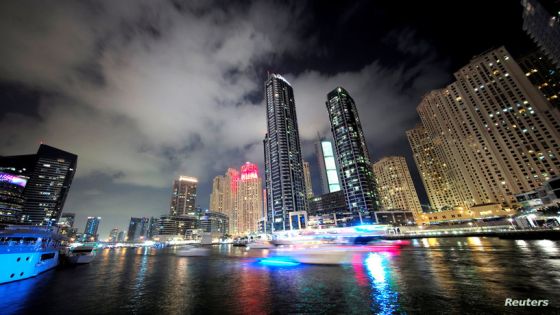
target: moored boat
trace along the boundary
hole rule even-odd
[[[57,266],[59,262],[59,248],[61,236],[57,234],[57,229],[53,227],[25,226],[9,226],[4,230],[0,230],[0,284],[29,278],[51,269]]]
[[[67,259],[69,263],[74,264],[86,264],[91,262],[96,256],[96,247],[93,245],[84,245],[71,248],[68,252]]]

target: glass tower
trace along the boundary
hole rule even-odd
[[[365,139],[355,103],[346,90],[341,87],[337,87],[327,95],[327,105],[339,168],[339,176],[346,200],[347,206],[353,216],[352,224],[375,223],[373,212],[379,210],[379,205],[374,175]]]
[[[332,141],[328,140],[324,138],[320,138],[316,144],[316,152],[321,175],[323,194],[335,192],[341,190],[339,177],[338,172],[338,168],[334,151]]]
[[[265,90],[267,121],[267,134],[264,141],[265,161],[265,178],[267,194],[267,218],[271,231],[288,230],[295,228],[290,223],[290,212],[307,211],[306,197],[300,141],[293,90],[289,82],[279,75],[271,73],[265,83]]]

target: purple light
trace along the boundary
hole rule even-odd
[[[22,177],[5,173],[0,173],[0,182],[7,182],[12,184],[17,185],[21,187],[25,187],[28,180]]]

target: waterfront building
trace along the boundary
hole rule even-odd
[[[289,82],[280,75],[271,73],[265,83],[265,92],[267,127],[267,133],[263,142],[265,155],[265,179],[267,194],[267,212],[268,222],[271,226],[271,231],[282,231],[291,229],[289,212],[299,212],[307,210],[307,202],[303,170],[300,140],[293,89]]]
[[[155,217],[150,217],[148,227],[147,235],[147,239],[149,240],[153,239],[153,237],[158,235],[159,222],[159,218]]]
[[[237,226],[238,228],[238,186],[239,182],[240,174],[238,170],[234,168],[229,168],[226,173],[226,188],[224,194],[225,213],[229,219],[229,230],[231,235],[237,235],[238,231]]]
[[[98,231],[99,225],[101,221],[101,217],[88,217],[87,220],[85,228],[83,237],[85,242],[86,241],[97,241],[98,239]]]
[[[535,51],[523,57],[518,60],[519,65],[529,80],[543,95],[554,107],[560,110],[560,71],[544,54],[539,51]]]
[[[226,213],[225,205],[226,205],[225,199],[226,191],[228,188],[226,176],[219,175],[219,176],[214,177],[213,181],[212,190],[210,197],[210,201],[209,210],[213,212]]]
[[[341,190],[340,182],[339,177],[339,170],[333,147],[332,141],[328,140],[323,137],[319,137],[319,140],[316,142],[315,147],[321,178],[323,195],[324,194],[336,192]]]
[[[199,227],[198,217],[192,215],[172,216],[166,215],[162,215],[159,220],[158,236],[159,240],[181,239],[182,240],[196,240],[199,235],[198,227]]]
[[[515,204],[515,194],[531,191],[559,173],[560,169],[560,114],[529,80],[503,46],[473,58],[469,64],[455,73],[456,81],[443,89],[434,91],[425,96],[418,108],[418,112],[422,120],[422,135],[414,130],[408,132],[417,165],[425,184],[431,182],[432,173],[425,172],[426,166],[439,170],[438,177],[442,182],[443,190],[451,197],[446,200],[448,208],[460,207],[468,209],[475,205],[498,203],[506,208]],[[427,191],[431,201],[437,198],[426,184]],[[441,210],[440,205],[431,203],[436,209]]]
[[[186,176],[179,176],[179,178],[174,181],[173,185],[173,189],[171,201],[170,214],[171,216],[175,216],[193,214],[195,211],[196,195],[198,179],[194,177]]]
[[[346,199],[342,190],[341,190],[330,193],[315,196],[309,200],[309,208],[308,213],[310,220],[314,220],[313,225],[310,221],[310,226],[319,227],[342,227],[352,225],[352,223],[360,219],[357,215],[354,217],[352,212],[347,208]]]
[[[326,104],[329,116],[330,124],[336,150],[336,155],[338,162],[340,179],[346,200],[347,206],[351,213],[358,217],[356,224],[369,223],[374,223],[374,212],[380,208],[377,192],[375,178],[373,172],[368,149],[355,103],[347,91],[340,86],[328,93]]]
[[[200,229],[204,232],[208,233],[217,234],[221,236],[229,234],[229,220],[228,216],[222,213],[209,211],[205,211],[204,215],[200,217]]]
[[[248,162],[240,167],[240,176],[237,190],[238,194],[237,198],[238,202],[237,214],[237,234],[250,234],[258,232],[258,222],[262,214],[261,210],[262,208],[262,180],[258,173],[258,165]]]
[[[560,68],[560,4],[558,1],[546,0],[522,0],[523,9],[523,29],[539,47],[545,55],[549,57],[558,68]]]
[[[408,210],[412,212],[415,218],[419,219],[422,212],[421,206],[406,162],[405,158],[401,156],[385,157],[373,164],[373,170],[377,180],[377,187],[382,207],[384,211],[395,210]]]
[[[0,172],[0,225],[5,224],[12,224],[17,222],[18,218],[20,218],[24,205],[24,191],[28,178],[24,176]]]
[[[32,155],[8,156],[0,157],[0,168],[2,172],[9,173],[13,175],[21,175],[29,178],[23,192],[24,202],[23,209],[18,215],[17,222],[29,225],[42,225],[51,226],[56,224],[62,212],[65,201],[76,169],[77,161],[77,155],[46,145],[41,144],[36,154]]]
[[[306,161],[303,161],[303,166],[304,178],[306,190],[306,196],[307,198],[311,198],[314,196],[311,178],[310,164]]]
[[[136,242],[143,241],[148,239],[149,219],[144,217],[138,218],[132,217],[130,220],[129,226],[127,234],[127,242]]]
[[[117,242],[124,242],[125,240],[125,235],[128,234],[124,232],[126,231],[120,231],[118,234],[117,238]]]
[[[422,216],[411,211],[403,210],[394,210],[388,211],[382,210],[384,211],[379,211],[375,212],[375,219],[378,224],[385,224],[397,226],[413,225],[417,223],[416,218],[422,219]]]
[[[117,228],[113,228],[110,232],[108,240],[110,242],[116,242],[118,239],[119,229]]]

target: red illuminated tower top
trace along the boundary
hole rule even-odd
[[[241,180],[244,181],[255,179],[258,179],[258,166],[255,164],[248,162],[245,163],[245,164],[241,166]]]

